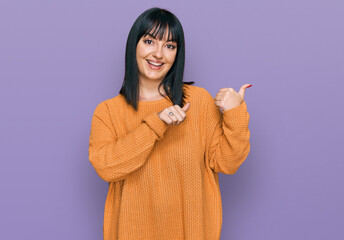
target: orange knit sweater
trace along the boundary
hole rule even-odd
[[[92,120],[89,142],[89,160],[97,173],[104,181],[109,182],[109,188],[105,203],[103,234],[104,240],[216,240],[220,239],[222,224],[222,205],[218,177],[218,173],[234,174],[249,154],[250,148],[249,116],[245,100],[241,105],[223,112],[214,104],[214,98],[202,87],[183,84],[186,90],[187,100],[191,102],[190,108],[186,113],[186,119],[179,125],[168,125],[158,117],[157,113],[165,108],[172,106],[172,102],[165,98],[154,101],[139,101],[137,113],[127,102],[121,94],[100,103],[95,109]]]

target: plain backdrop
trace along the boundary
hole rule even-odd
[[[1,106],[0,143],[1,148],[0,187],[0,239],[91,239],[102,239],[104,205],[108,184],[98,176],[88,160],[88,149],[91,120],[94,109],[101,102],[117,95],[123,81],[125,45],[129,31],[136,18],[149,7],[160,7],[172,11],[180,20],[185,31],[186,54],[184,81],[192,81],[208,90],[214,97],[220,88],[231,87],[238,91],[243,84],[253,84],[246,92],[245,98],[250,116],[251,150],[246,160],[235,175],[219,174],[223,208],[222,239],[244,240],[343,239],[344,194],[343,123],[344,21],[344,2],[339,0],[268,0],[160,1],[61,0],[57,1],[37,0],[1,0],[0,5],[0,102]]]

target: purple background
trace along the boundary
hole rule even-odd
[[[102,239],[103,213],[108,184],[98,177],[88,160],[88,145],[92,114],[97,104],[118,94],[124,74],[124,57],[126,40],[130,29],[136,18],[146,9],[157,6],[170,10],[179,18],[185,31],[186,49],[185,81],[195,81],[197,86],[205,87],[214,97],[220,88],[233,87],[237,92],[244,83],[254,84],[244,93],[250,115],[251,153],[235,175],[219,175],[223,206],[223,222],[221,239],[249,240],[320,239],[343,239],[344,166],[343,159],[343,112],[344,32],[344,1],[293,0],[189,1],[110,1],[70,0],[48,1],[44,0],[18,1],[0,1],[0,86],[1,120],[0,239]]]

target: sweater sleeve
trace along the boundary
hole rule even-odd
[[[121,180],[125,178],[131,173],[139,168],[144,164],[151,153],[156,140],[161,140],[168,126],[165,122],[160,119],[156,111],[143,118],[140,125],[122,137],[118,137],[111,121],[107,105],[103,102],[96,107],[92,119],[89,141],[89,160],[99,176],[106,182],[112,182]]]
[[[248,128],[249,120],[249,115],[245,101],[242,102],[239,106],[222,112],[219,107],[215,105],[215,100],[205,89],[206,111],[205,125],[206,137],[206,159],[210,167],[213,171],[231,175],[234,174],[245,160],[249,153],[250,149],[250,133]]]

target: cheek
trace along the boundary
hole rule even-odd
[[[147,53],[147,49],[143,46],[142,45],[140,42],[137,46],[136,53],[137,57],[140,58],[145,57],[145,56]]]
[[[170,54],[169,59],[168,57],[170,64],[173,64],[175,60],[176,54]]]

